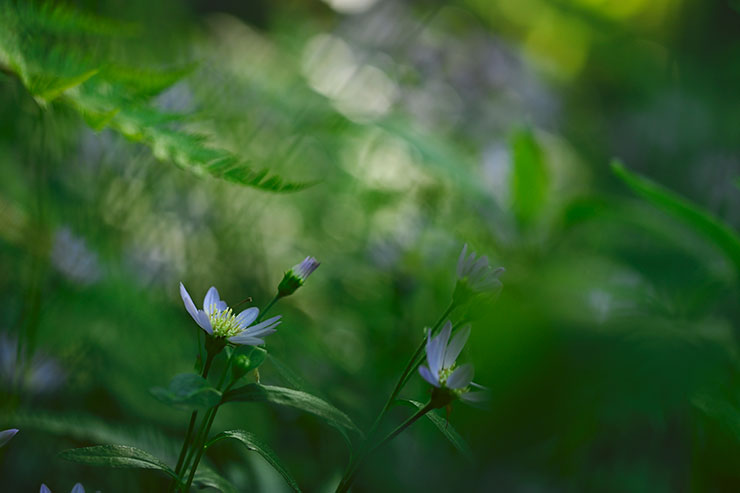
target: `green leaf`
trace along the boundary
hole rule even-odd
[[[549,179],[542,151],[530,129],[525,129],[515,133],[511,140],[512,155],[513,157],[511,179],[512,207],[515,215],[520,224],[526,225],[532,223],[543,212],[548,193]]]
[[[221,433],[216,436],[206,444],[206,448],[220,441],[226,439],[234,439],[240,441],[248,449],[259,453],[275,470],[282,475],[285,480],[292,489],[297,492],[301,491],[296,481],[289,472],[276,455],[267,445],[263,443],[254,435],[248,432],[241,430],[229,430]]]
[[[246,156],[222,148],[215,142],[213,125],[205,125],[205,118],[198,120],[190,116],[165,114],[156,107],[153,98],[191,72],[194,64],[166,69],[127,66],[119,61],[116,46],[112,41],[135,32],[129,26],[82,14],[72,9],[37,6],[35,2],[20,2],[20,5],[0,5],[0,68],[17,75],[31,95],[42,104],[52,100],[75,109],[92,128],[99,130],[107,126],[130,139],[150,147],[156,157],[200,175],[208,175],[234,183],[276,192],[298,191],[313,184],[289,182],[265,169],[256,169]],[[193,130],[193,125],[199,125],[200,133]]]
[[[306,392],[275,386],[268,386],[252,383],[232,390],[224,394],[222,402],[266,402],[295,408],[316,415],[341,431],[346,430],[352,431],[362,434],[347,415],[327,402]]]
[[[199,375],[190,373],[176,375],[172,380],[167,388],[157,387],[151,389],[150,392],[159,400],[167,404],[182,408],[210,408],[218,404],[221,399],[221,393],[215,388],[211,386],[209,382]]]
[[[203,487],[215,488],[223,493],[238,493],[234,487],[228,480],[206,465],[202,463],[198,465],[198,469],[194,477],[194,484]]]
[[[472,462],[475,459],[469,446],[449,422],[434,411],[431,411],[425,414],[425,415],[435,426],[452,444],[464,457]],[[418,409],[422,409],[425,405],[420,402],[412,400],[398,400],[397,402],[410,405]]]
[[[611,165],[614,174],[636,193],[650,202],[654,205],[690,226],[698,233],[721,249],[734,264],[740,273],[740,237],[734,230],[694,204],[671,191],[648,179],[628,171],[621,162],[614,160]]]
[[[257,368],[263,364],[268,354],[266,350],[260,347],[254,346],[241,346],[236,349],[236,354],[245,356],[247,358],[246,362],[243,366],[242,370],[246,373]]]
[[[140,449],[132,447],[117,445],[102,445],[89,447],[70,449],[61,452],[59,456],[64,459],[70,461],[90,465],[117,468],[152,469],[164,472],[173,478],[177,479],[175,472],[162,461],[150,454]]]

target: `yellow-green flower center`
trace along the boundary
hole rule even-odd
[[[456,364],[454,364],[448,368],[443,368],[439,370],[439,380],[441,387],[445,388],[458,397],[469,390],[469,387],[462,388],[458,389],[451,389],[447,388],[446,384],[448,379],[453,372],[456,368]]]
[[[234,336],[240,333],[242,330],[236,322],[236,317],[231,308],[226,308],[225,310],[221,311],[214,309],[210,313],[209,317],[213,331],[213,336],[226,338]]]

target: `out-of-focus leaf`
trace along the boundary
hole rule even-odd
[[[197,174],[207,174],[234,183],[276,192],[297,191],[312,184],[289,182],[265,169],[255,169],[246,157],[218,147],[211,139],[187,126],[183,115],[169,115],[156,108],[151,99],[190,72],[193,65],[162,70],[128,67],[111,61],[110,43],[102,41],[120,31],[126,34],[130,29],[65,8],[43,8],[22,1],[21,5],[0,6],[0,68],[7,72],[16,74],[34,98],[43,105],[53,100],[74,108],[93,129],[100,130],[108,126],[130,139],[148,145],[158,159],[168,161]]]
[[[511,188],[512,205],[513,211],[519,223],[524,225],[532,223],[543,211],[547,197],[549,178],[542,151],[533,134],[529,128],[515,132],[511,140],[512,159]]]
[[[317,397],[301,391],[275,386],[265,386],[253,383],[232,390],[224,394],[222,402],[266,402],[295,408],[315,415],[324,419],[330,424],[340,430],[346,430],[361,433],[349,417],[337,408]]]
[[[424,414],[435,426],[452,444],[465,458],[472,462],[475,459],[469,446],[466,442],[446,419],[441,417],[434,410]],[[423,408],[424,404],[420,402],[412,400],[398,400],[397,402],[410,405],[419,409]]]
[[[60,457],[66,460],[90,465],[117,468],[153,469],[161,471],[176,479],[177,477],[174,471],[162,461],[150,454],[138,448],[119,445],[101,445],[89,447],[70,449],[60,452]]]
[[[240,441],[248,449],[259,453],[275,470],[280,473],[291,488],[297,492],[301,491],[297,483],[287,469],[273,451],[265,444],[252,434],[243,430],[229,430],[218,434],[206,444],[206,448],[220,441],[226,439],[232,439]]]
[[[157,387],[151,389],[151,393],[159,400],[165,403],[182,408],[209,408],[218,404],[221,398],[221,393],[202,377],[192,373],[176,375],[172,380],[167,388]]]
[[[225,478],[216,472],[216,471],[202,463],[201,462],[194,477],[194,484],[203,487],[215,488],[223,493],[236,493],[237,491],[231,483]]]
[[[707,212],[671,191],[652,181],[629,171],[618,161],[613,161],[611,165],[613,172],[632,190],[656,206],[692,227],[695,231],[703,236],[722,250],[735,265],[740,273],[740,236],[733,230]]]

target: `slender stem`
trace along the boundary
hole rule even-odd
[[[177,465],[175,470],[178,480],[173,482],[170,488],[170,492],[174,489],[179,479],[184,460],[189,447],[198,413],[196,409],[192,413],[185,439],[179,455]],[[215,355],[208,353],[205,364],[203,368],[202,377],[207,378],[212,363]]]
[[[255,321],[255,323],[257,323],[261,321],[267,313],[280,298],[280,294],[276,294],[274,297],[268,304],[260,313],[258,317]]]
[[[365,459],[376,450],[390,441],[420,418],[433,409],[431,401],[424,406],[397,427],[382,440],[375,445],[367,449],[363,454],[359,455],[352,467],[348,471],[343,479],[337,487],[336,493],[343,493],[349,490],[360,467]]]
[[[390,396],[389,396],[380,412],[375,419],[362,444],[357,454],[351,457],[343,478],[340,482],[340,488],[346,483],[348,488],[352,481],[357,466],[364,458],[368,453],[368,448],[383,418],[409,378],[415,368],[419,366],[418,359],[424,350],[426,339],[423,339],[412,356],[409,360]],[[454,300],[445,310],[431,329],[432,334],[439,328],[455,307]]]
[[[199,441],[197,442],[198,446],[197,453],[193,462],[190,468],[190,473],[186,484],[184,490],[186,493],[190,490],[194,477],[196,471],[205,449],[205,441],[206,441],[217,412],[220,405],[216,405],[210,412],[210,415],[205,417],[204,421],[207,420]]]
[[[423,339],[413,355],[409,360],[396,385],[376,419],[368,434],[368,438],[374,432],[384,416],[400,392],[417,365],[416,362],[425,349],[426,339]],[[439,328],[456,305],[452,301],[446,310],[445,310],[431,329],[432,334]]]

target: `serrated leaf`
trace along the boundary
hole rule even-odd
[[[281,474],[290,487],[297,492],[301,491],[297,483],[287,469],[273,451],[267,445],[262,442],[254,435],[248,432],[241,430],[231,430],[220,433],[207,443],[206,448],[220,441],[226,439],[233,439],[238,441],[245,445],[247,449],[254,451],[260,454],[277,472]]]
[[[223,397],[223,402],[266,402],[295,408],[316,415],[341,431],[347,430],[362,434],[347,415],[335,407],[323,400],[306,392],[275,386],[267,386],[254,383],[230,390]]]
[[[64,459],[70,461],[90,465],[117,468],[152,469],[164,472],[173,478],[177,479],[175,472],[161,460],[143,450],[128,446],[114,445],[100,445],[98,446],[70,449],[61,452],[59,456]]]
[[[452,444],[464,457],[472,462],[475,459],[469,446],[466,442],[446,419],[441,417],[434,410],[424,414],[435,426]],[[421,409],[426,406],[420,402],[412,400],[398,400],[398,402],[410,405],[419,409]]]
[[[167,404],[182,408],[211,408],[219,403],[222,395],[216,388],[212,387],[208,381],[199,375],[190,373],[176,375],[172,380],[167,388],[157,387],[151,389],[150,392],[159,400]]]
[[[613,161],[611,165],[613,172],[633,191],[650,202],[654,205],[690,226],[698,233],[721,249],[734,264],[740,273],[740,237],[737,232],[694,204],[671,191],[652,181],[629,171],[618,161]]]
[[[544,210],[549,184],[549,179],[542,151],[533,134],[528,128],[517,132],[513,136],[511,141],[512,157],[511,187],[512,207],[515,215],[520,224],[526,225],[532,223]]]

